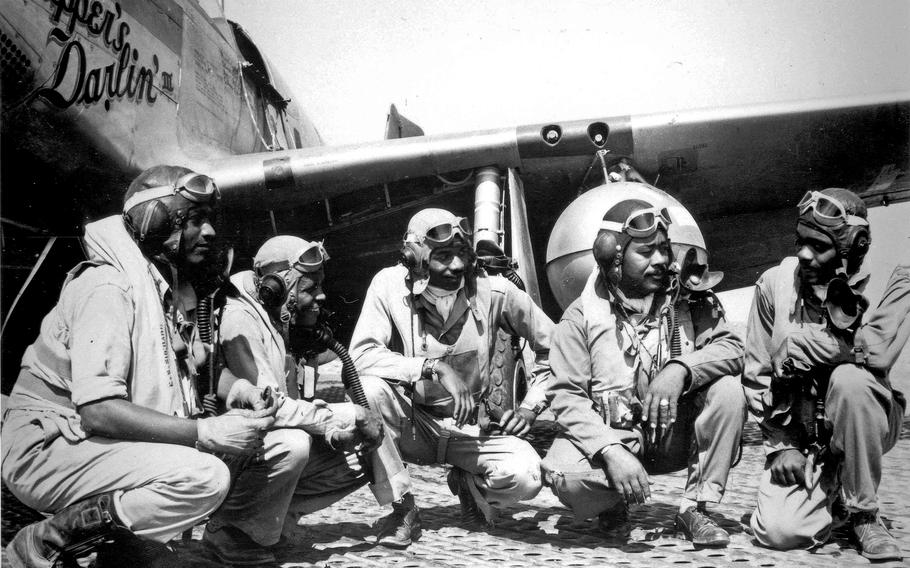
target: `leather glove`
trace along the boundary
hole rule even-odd
[[[383,423],[379,414],[374,411],[355,405],[355,423],[354,428],[345,430],[338,430],[332,433],[330,444],[333,448],[348,451],[358,450],[364,453],[368,453],[376,449],[382,441],[384,434]]]
[[[227,404],[228,408],[235,408],[257,410],[261,410],[269,407],[269,399],[272,395],[270,386],[263,389],[257,387],[245,379],[238,379],[231,388],[227,398]]]
[[[197,419],[197,448],[209,452],[236,455],[249,455],[257,453],[263,446],[263,435],[274,423],[274,416],[278,406],[274,404],[270,407],[256,411],[235,409],[221,416]]]

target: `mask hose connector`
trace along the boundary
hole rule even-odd
[[[342,363],[342,381],[353,402],[367,410],[370,408],[361,383],[359,375],[347,349],[331,335],[331,331],[326,327],[318,327],[313,331],[316,340],[324,345],[338,356]],[[371,483],[375,482],[371,464],[368,457],[357,451],[357,457],[365,474]]]

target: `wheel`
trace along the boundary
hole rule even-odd
[[[520,339],[498,329],[490,364],[490,376],[487,400],[492,418],[497,421],[506,410],[514,410],[522,401],[527,391],[527,373],[523,358]]]

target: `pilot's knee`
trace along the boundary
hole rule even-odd
[[[722,413],[733,416],[744,416],[747,404],[744,392],[740,381],[735,377],[727,375],[717,380],[711,387],[711,395],[712,405],[716,407]]]
[[[830,375],[828,389],[828,396],[840,397],[848,400],[852,400],[856,397],[867,396],[871,387],[876,383],[874,376],[866,369],[854,364],[841,364],[834,369]]]
[[[203,453],[199,453],[191,463],[187,463],[184,469],[186,484],[175,484],[179,487],[172,487],[171,490],[178,490],[182,489],[192,496],[194,501],[198,503],[209,512],[214,511],[227,497],[231,488],[231,476],[229,468],[223,461],[212,455]]]
[[[293,428],[283,428],[270,431],[266,436],[267,454],[274,454],[276,461],[276,467],[289,471],[303,471],[309,459],[312,443],[312,436],[301,429]]]
[[[806,523],[799,522],[796,516],[782,514],[762,515],[760,507],[753,512],[750,520],[750,524],[753,534],[758,542],[763,546],[779,550],[805,549],[810,548],[815,544],[814,535],[809,533],[809,528]]]
[[[529,500],[535,497],[542,488],[541,462],[539,456],[528,446],[530,452],[518,451],[506,460],[495,463],[487,475],[487,482],[490,487],[508,494],[515,501]]]

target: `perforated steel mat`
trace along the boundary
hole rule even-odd
[[[503,511],[496,526],[487,530],[468,530],[459,526],[460,510],[457,498],[447,490],[444,467],[412,466],[411,471],[424,531],[419,541],[403,551],[384,548],[372,542],[372,524],[389,511],[379,507],[365,487],[330,508],[304,517],[300,525],[291,529],[288,544],[277,552],[280,567],[328,566],[333,567],[389,566],[401,568],[436,567],[622,566],[626,567],[691,566],[820,566],[829,567],[869,564],[849,541],[847,532],[838,533],[833,541],[816,552],[779,552],[757,547],[748,531],[748,520],[755,503],[758,475],[764,462],[758,429],[748,423],[742,461],[732,472],[724,502],[712,510],[720,523],[731,534],[731,545],[722,549],[697,549],[674,534],[674,519],[678,497],[684,484],[684,472],[653,477],[652,502],[632,508],[628,533],[605,534],[591,521],[576,521],[546,487],[535,499]],[[905,556],[910,559],[910,420],[906,420],[899,445],[886,456],[880,495],[883,516],[903,549]],[[194,566],[217,566],[201,559],[201,527],[196,527],[192,541],[178,546]],[[5,493],[3,516],[4,545],[26,515],[17,517],[16,506]],[[543,420],[533,430],[535,448],[544,452],[556,430],[552,422]],[[79,561],[84,567],[91,564],[90,558]]]

